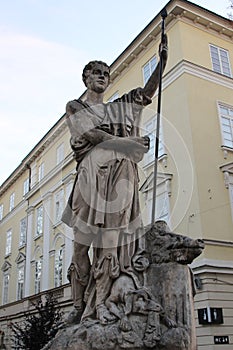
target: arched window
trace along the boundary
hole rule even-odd
[[[16,298],[17,300],[21,300],[24,296],[25,277],[25,266],[26,256],[21,251],[16,258],[17,270],[17,283]]]
[[[41,290],[41,281],[42,265],[42,260],[40,257],[39,259],[35,261],[35,294],[39,293]]]
[[[59,232],[55,235],[54,239],[52,247],[53,247],[54,255],[54,287],[58,287],[62,285],[63,283],[63,271],[64,273],[63,265],[64,267],[63,262],[65,259],[64,254],[65,248],[64,235]]]
[[[54,286],[57,287],[61,286],[63,281],[62,274],[63,276],[63,250],[64,249],[60,248],[55,251],[55,256],[54,273]]]
[[[11,264],[7,261],[5,261],[1,269],[3,272],[3,281],[2,298],[2,304],[7,304],[9,301],[9,288],[10,276],[10,272]]]

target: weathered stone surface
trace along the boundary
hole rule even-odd
[[[154,228],[148,231],[146,236],[147,240],[147,252],[151,263],[147,272],[147,277],[148,285],[151,290],[154,297],[158,303],[162,306],[164,313],[164,318],[161,327],[162,334],[158,348],[170,350],[196,350],[196,345],[195,324],[193,304],[193,298],[195,294],[192,271],[187,264],[191,263],[195,258],[201,254],[204,244],[202,240],[196,240],[171,232],[164,222],[157,222]],[[172,328],[165,328],[171,323]]]
[[[121,331],[119,321],[111,325],[103,326],[98,320],[85,320],[82,324],[68,327],[60,331],[52,343],[47,345],[44,350],[50,349],[51,350],[91,350],[89,349],[98,350],[111,350],[130,349],[137,350],[145,348],[142,339],[145,332],[147,322],[146,321],[146,317],[135,316],[130,318],[132,329],[125,331]]]
[[[195,294],[192,273],[187,264],[192,262],[202,251],[204,245],[201,240],[196,240],[170,232],[168,228],[164,222],[158,222],[153,228],[147,231],[146,236],[148,258],[150,265],[145,275],[145,283],[142,289],[137,289],[132,278],[128,275],[122,274],[113,283],[110,295],[106,301],[106,306],[110,312],[116,316],[116,321],[109,324],[103,325],[98,319],[84,319],[80,325],[73,325],[61,330],[54,340],[43,350],[119,350],[123,349],[142,350],[196,350],[195,324],[193,308],[193,295]]]

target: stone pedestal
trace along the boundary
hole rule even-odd
[[[163,323],[166,323],[166,319],[161,321],[161,337],[158,349],[175,350],[196,350],[195,320],[194,316],[193,299],[193,292],[192,273],[187,265],[183,265],[172,262],[169,263],[151,264],[148,270],[148,283],[156,299],[161,305],[163,309],[165,318],[169,318],[169,322],[173,323],[174,327],[169,328]]]

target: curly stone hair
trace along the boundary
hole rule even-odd
[[[106,66],[109,70],[110,72],[110,68],[105,62],[101,61],[96,60],[92,61],[91,61],[84,67],[82,75],[82,78],[85,85],[86,87],[86,83],[87,71],[89,71],[93,69],[93,68],[96,64],[100,64]]]

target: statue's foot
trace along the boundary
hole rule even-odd
[[[117,318],[112,314],[110,312],[104,304],[100,304],[96,309],[97,313],[97,317],[102,324],[106,324],[114,322]]]
[[[65,321],[66,325],[80,324],[78,323],[80,323],[83,312],[83,309],[78,309],[74,307],[68,315],[66,320]]]

